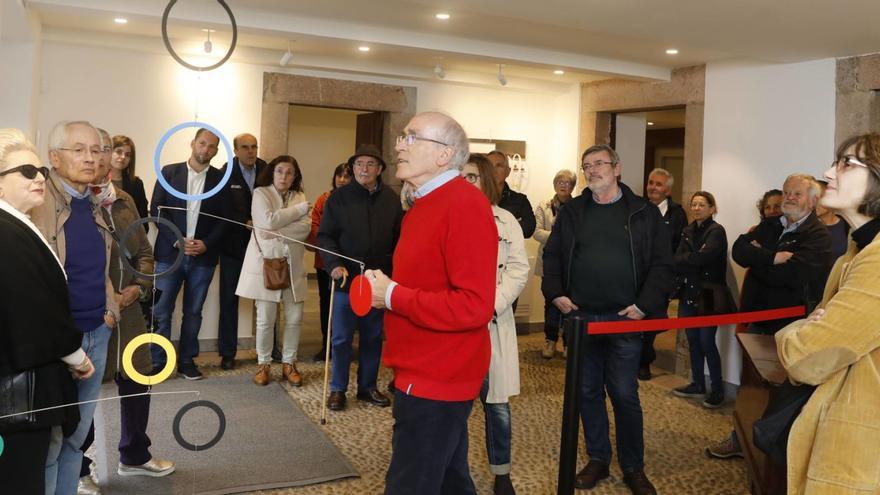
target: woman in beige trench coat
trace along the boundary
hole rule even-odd
[[[807,319],[794,322],[777,333],[778,354],[792,381],[817,385],[815,391],[793,424],[787,446],[787,468],[788,494],[852,495],[880,494],[880,318],[877,313],[880,306],[880,157],[880,134],[868,134],[848,139],[840,146],[835,163],[824,173],[829,185],[820,203],[842,216],[852,228],[848,252],[836,261],[827,282],[822,303]]]

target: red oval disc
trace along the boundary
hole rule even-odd
[[[354,313],[359,316],[364,316],[370,312],[372,301],[372,287],[370,282],[363,275],[358,275],[351,280],[349,288],[349,299],[351,307]]]

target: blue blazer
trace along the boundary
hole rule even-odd
[[[204,254],[194,257],[193,261],[200,265],[215,266],[218,261],[223,236],[227,223],[211,217],[199,215],[194,237],[204,242],[208,250]],[[177,240],[170,229],[160,224],[154,250],[154,255],[157,262],[172,263],[178,254],[178,248],[173,245]],[[150,216],[159,216],[159,206],[168,206],[186,208],[188,202],[169,194],[157,180],[150,203]],[[187,164],[183,162],[164,166],[161,171],[162,175],[175,190],[185,193],[187,185]],[[201,201],[200,212],[228,218],[227,188],[223,188],[216,194]],[[161,216],[172,221],[185,237],[187,212],[178,210],[162,210]],[[207,192],[216,186],[222,179],[223,173],[216,168],[209,166],[203,191]]]

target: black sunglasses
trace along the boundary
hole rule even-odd
[[[44,179],[48,178],[48,174],[49,172],[47,167],[40,167],[30,164],[25,164],[8,169],[0,173],[0,177],[14,172],[18,172],[26,178],[30,180],[36,179],[37,173],[42,174]]]

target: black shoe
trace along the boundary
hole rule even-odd
[[[722,406],[724,402],[724,394],[722,390],[713,390],[706,398],[702,403],[703,407],[710,409],[714,409],[718,408]]]
[[[656,495],[657,493],[655,488],[646,476],[643,470],[628,473],[624,473],[623,478],[624,482],[629,488],[633,495]]]
[[[282,355],[281,351],[277,348],[273,348],[272,352],[271,353],[271,358],[273,362],[277,363],[281,363],[282,361]]]
[[[340,411],[345,409],[346,401],[346,397],[344,392],[340,391],[331,391],[331,392],[327,401],[327,408],[333,411]]]
[[[235,362],[234,357],[230,356],[221,356],[220,368],[224,370],[232,370],[235,366]]]
[[[593,489],[599,481],[609,477],[609,466],[598,462],[591,461],[576,475],[575,482],[575,488],[582,489]]]
[[[178,373],[184,378],[188,380],[200,380],[204,378],[202,374],[198,369],[196,365],[192,362],[185,362],[179,364],[178,369]]]
[[[705,389],[701,388],[694,383],[689,384],[689,385],[676,388],[671,392],[678,397],[691,398],[697,398],[702,397],[706,395]]]
[[[511,479],[509,474],[505,475],[496,475],[495,478],[493,488],[493,495],[515,495],[515,490],[512,484]]]
[[[388,407],[390,404],[390,400],[384,395],[376,389],[372,389],[367,392],[358,392],[356,396],[357,400],[369,403],[377,406],[384,407]]]
[[[326,348],[323,348],[313,356],[313,361],[318,362],[322,362],[325,360],[326,354]]]
[[[652,377],[652,376],[649,364],[644,366],[640,366],[638,374],[638,379],[644,381],[649,381]]]

